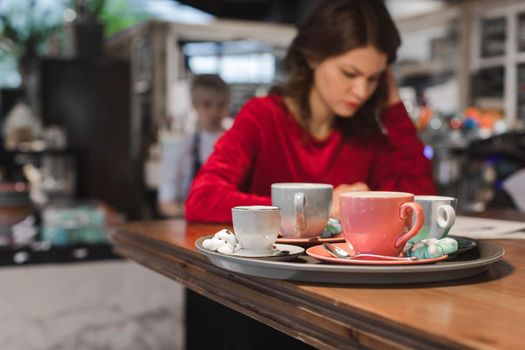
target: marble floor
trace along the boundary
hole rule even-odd
[[[109,349],[113,350],[184,349],[184,291],[182,286],[162,276],[131,262],[116,260],[118,261],[47,265],[38,265],[0,268],[0,342],[2,350],[82,350]]]

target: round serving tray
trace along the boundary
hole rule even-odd
[[[275,261],[231,256],[208,250],[202,247],[203,240],[209,237],[201,237],[195,242],[196,248],[210,260],[215,266],[234,272],[253,276],[295,281],[322,283],[360,284],[403,284],[436,282],[460,279],[476,275],[486,271],[490,265],[502,259],[504,252],[503,248],[490,242],[478,241],[478,246],[457,260],[447,260],[427,265],[389,266],[336,265],[326,264],[307,256],[301,256],[290,262]]]

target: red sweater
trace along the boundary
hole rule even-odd
[[[335,186],[345,183],[365,182],[373,190],[404,191],[416,194],[433,194],[435,190],[430,161],[423,156],[423,145],[417,136],[416,131],[402,103],[390,107],[383,112],[382,121],[388,132],[387,137],[381,134],[364,141],[345,139],[337,129],[325,140],[319,142],[303,129],[283,105],[282,97],[274,96],[250,99],[238,114],[232,127],[217,142],[213,153],[199,171],[192,184],[186,203],[186,217],[188,221],[215,222],[231,223],[231,208],[240,205],[271,205],[271,184],[279,182],[304,182],[327,183]]]

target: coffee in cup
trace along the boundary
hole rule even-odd
[[[424,222],[424,211],[421,205],[414,202],[414,195],[410,193],[400,192],[373,191],[365,192],[348,192],[340,194],[340,217],[345,239],[350,249],[357,253],[367,253],[394,256],[399,256],[406,242],[418,233]],[[411,210],[415,213],[413,226]]]
[[[320,235],[324,230],[328,221],[332,203],[332,198],[333,186],[329,184],[307,183],[276,183],[271,186],[272,205],[277,206],[281,208],[281,219],[280,232],[283,237],[292,238],[310,238]]]

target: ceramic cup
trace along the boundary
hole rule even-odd
[[[270,251],[277,238],[281,219],[281,209],[275,206],[237,206],[232,209],[232,217],[234,232],[237,239],[243,249],[258,251]]]
[[[421,205],[414,202],[414,195],[410,193],[398,192],[367,191],[369,192],[347,192],[340,195],[340,217],[346,242],[355,253],[370,253],[383,255],[398,256],[401,252],[406,242],[418,233],[424,222],[424,211]],[[412,226],[412,210],[415,214],[415,219]]]
[[[333,186],[329,184],[307,183],[274,183],[271,187],[272,204],[281,208],[281,221],[280,232],[283,237],[292,238],[308,238],[320,235],[324,230],[328,221],[332,202],[332,198]]]
[[[417,195],[414,199],[415,202],[420,204],[423,208],[425,213],[425,220],[422,228],[416,236],[410,239],[410,241],[416,241],[429,238],[433,238],[440,239],[446,236],[453,225],[455,221],[456,214],[455,211],[457,202],[457,198],[442,196],[421,196]]]

